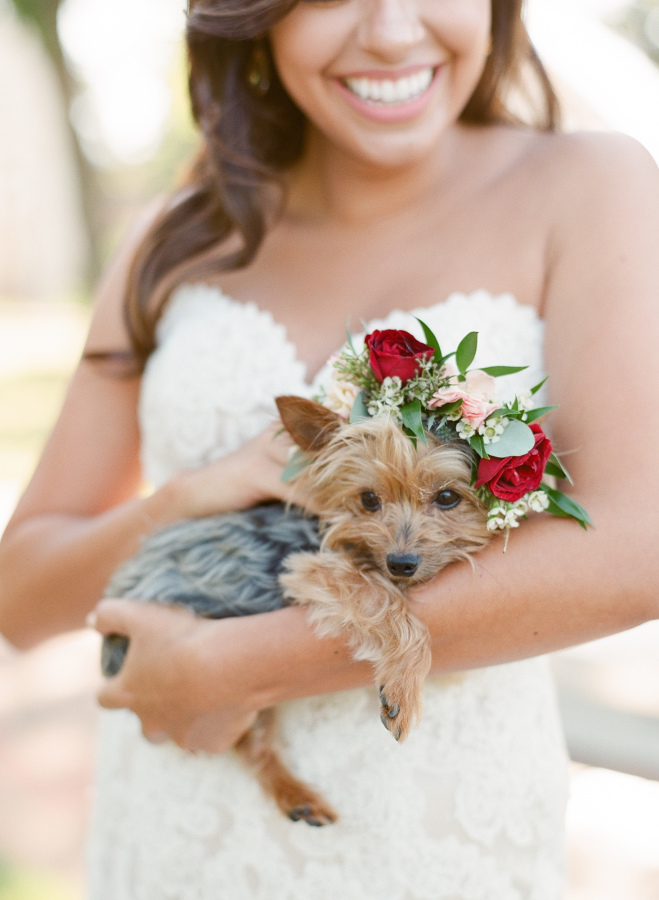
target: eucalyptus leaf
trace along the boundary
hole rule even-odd
[[[478,341],[478,332],[471,332],[463,338],[456,351],[456,362],[460,373],[464,375],[474,359],[477,351]]]
[[[400,413],[404,424],[412,433],[415,437],[427,444],[427,440],[425,435],[423,426],[421,401],[416,399],[401,408]]]
[[[311,462],[310,458],[299,449],[291,457],[283,471],[281,477],[281,481],[285,483],[289,483],[297,478]]]
[[[363,391],[360,391],[356,398],[350,413],[350,424],[356,424],[367,419],[371,418],[368,412]]]
[[[571,498],[559,491],[554,489],[543,483],[541,486],[551,501],[568,516],[573,518],[579,522],[584,528],[588,525],[593,525],[589,515],[583,507]]]
[[[533,409],[526,412],[526,422],[530,424],[545,415],[554,410],[558,408],[555,404],[554,406],[550,406]]]
[[[426,323],[417,317],[415,317],[423,329],[425,340],[427,345],[433,348],[434,352],[434,356],[433,358],[436,363],[441,364],[443,359],[439,343],[433,332]]]
[[[486,367],[481,370],[494,378],[518,373],[526,370],[528,366],[517,367],[499,366],[492,367]]]
[[[535,435],[528,426],[519,420],[510,418],[498,442],[487,445],[487,451],[490,457],[503,458],[521,456],[533,449],[535,445]]]

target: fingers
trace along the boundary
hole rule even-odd
[[[129,636],[133,629],[135,621],[135,601],[116,599],[108,599],[100,602],[95,609],[87,618],[87,623],[103,635],[118,634]]]

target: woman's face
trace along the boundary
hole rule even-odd
[[[394,166],[412,162],[426,154],[457,120],[478,82],[488,53],[491,19],[490,0],[303,0],[269,33],[277,70],[289,94],[324,138],[337,148],[371,164]]]

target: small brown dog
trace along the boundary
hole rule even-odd
[[[452,561],[465,560],[488,543],[487,512],[472,489],[472,450],[462,441],[444,443],[428,432],[426,445],[415,443],[386,415],[350,425],[318,403],[296,397],[280,397],[276,402],[285,428],[310,461],[296,482],[304,501],[320,519],[321,551],[296,553],[288,557],[279,579],[287,602],[307,606],[309,619],[320,635],[348,635],[356,659],[372,662],[382,705],[381,720],[397,741],[403,741],[421,716],[423,684],[431,664],[427,627],[408,610],[405,593],[410,587],[428,581]],[[319,795],[293,777],[277,756],[272,709],[260,714],[254,727],[241,740],[236,748],[284,813],[318,826],[335,820],[335,813]]]

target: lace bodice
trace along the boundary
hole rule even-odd
[[[230,751],[220,756],[189,755],[170,744],[154,747],[142,739],[138,720],[126,710],[102,714],[95,812],[89,849],[89,900],[285,900],[307,896],[325,900],[555,900],[562,895],[566,758],[546,661],[537,659],[427,681],[423,721],[404,746],[396,745],[378,722],[378,699],[372,688],[287,703],[280,710],[282,744],[292,770],[320,788],[342,815],[338,824],[319,830],[285,820]],[[197,285],[178,288],[158,326],[158,345],[145,371],[140,408],[143,465],[147,478],[156,486],[180,469],[200,466],[234,450],[265,427],[274,415],[273,397],[281,393],[309,393],[307,374],[284,330],[269,313],[228,298],[213,286]],[[511,295],[459,294],[428,308],[416,311],[451,349],[469,330],[481,333],[477,365],[529,365],[529,371],[507,378],[510,393],[542,380],[543,324],[532,308],[518,304]],[[403,328],[423,337],[410,313],[395,312],[367,327]]]

